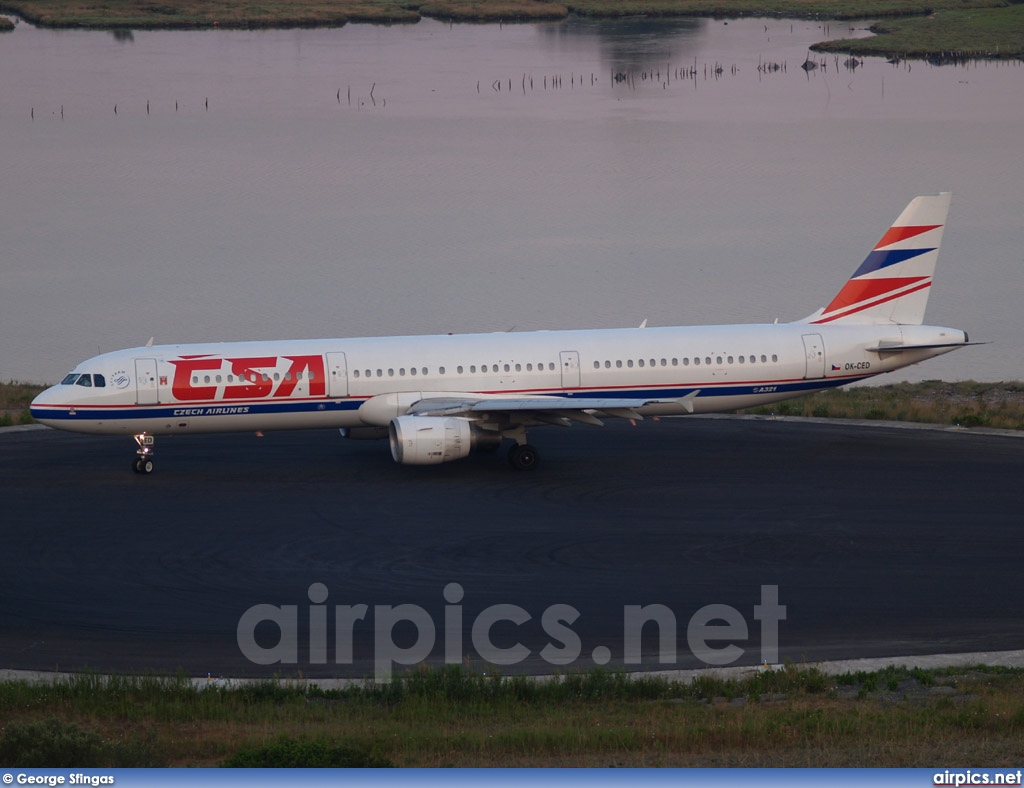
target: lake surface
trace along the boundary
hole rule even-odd
[[[0,39],[0,378],[56,382],[80,360],[100,352],[144,343],[449,332],[743,322],[799,319],[829,301],[913,195],[949,190],[955,193],[927,322],[961,328],[993,344],[968,348],[886,379],[1024,379],[1024,233],[1020,142],[1024,121],[1024,67],[1018,64],[934,67],[869,59],[853,71],[831,55],[809,74],[799,67],[814,41],[851,34],[846,24],[782,20],[572,21],[557,24],[350,26],[335,30],[144,32],[41,31],[23,23]]]

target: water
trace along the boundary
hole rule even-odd
[[[121,37],[101,32],[36,30],[25,24],[0,39],[0,261],[0,378],[55,382],[79,360],[102,351],[146,343],[416,333],[738,322],[799,319],[829,301],[911,197],[947,189],[955,195],[927,320],[960,328],[994,344],[962,350],[887,379],[1024,379],[1024,317],[1016,302],[1023,264],[1020,135],[1024,122],[1024,67],[1000,64],[937,68],[870,59],[853,71],[831,56],[811,74],[798,68],[813,41],[850,33],[846,25],[784,20],[588,21],[507,26],[451,25],[426,20],[411,26],[350,25],[336,30],[140,32]],[[785,64],[785,71],[758,70],[763,63]]]

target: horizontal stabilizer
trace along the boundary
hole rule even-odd
[[[988,344],[985,342],[966,342],[956,342],[925,344],[906,344],[880,345],[873,347],[865,348],[869,352],[873,352],[882,354],[889,353],[899,353],[916,350],[928,350],[948,348],[957,348],[972,345]]]

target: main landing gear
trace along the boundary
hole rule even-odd
[[[539,458],[537,450],[526,442],[526,430],[524,425],[519,425],[515,427],[504,431],[502,436],[512,439],[514,443],[509,450],[507,457],[511,466],[519,471],[534,470],[537,466]]]
[[[133,469],[135,473],[144,474],[149,474],[153,472],[154,468],[154,460],[153,460],[155,437],[144,433],[134,435],[134,438],[139,447],[136,453],[137,456],[133,464]]]
[[[534,470],[537,466],[539,458],[537,451],[532,445],[525,444],[516,444],[511,447],[508,453],[508,460],[512,467],[518,470]]]

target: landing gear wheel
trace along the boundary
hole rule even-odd
[[[517,470],[535,470],[539,459],[538,454],[535,448],[527,444],[519,444],[512,446],[508,454],[509,463]]]
[[[155,441],[155,437],[143,432],[133,436],[138,446],[137,456],[133,464],[133,469],[135,473],[142,474],[150,474],[154,471],[153,448]]]

